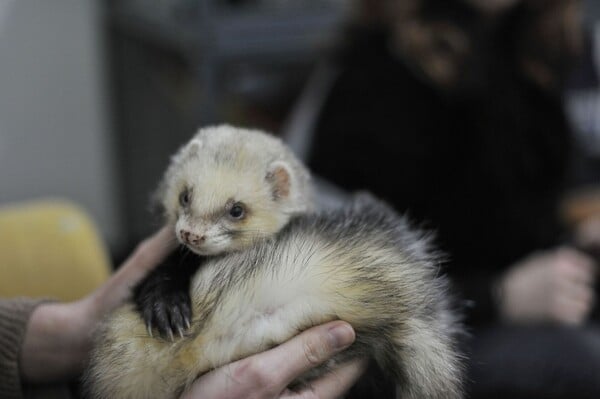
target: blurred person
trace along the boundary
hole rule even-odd
[[[563,88],[570,68],[582,48],[579,0],[364,0],[335,60],[338,71],[317,118],[309,163],[314,172],[348,190],[369,189],[423,225],[437,231],[437,241],[450,260],[446,267],[462,297],[467,300],[466,319],[474,336],[466,343],[470,353],[469,388],[472,397],[495,397],[600,398],[600,328],[589,318],[594,305],[597,263],[577,247],[600,244],[600,230],[587,228],[575,234],[581,242],[565,242],[567,233],[557,214],[568,176],[573,141],[563,107]]]
[[[82,372],[92,344],[94,331],[105,315],[128,299],[131,288],[168,255],[175,245],[170,229],[165,228],[144,241],[105,284],[82,300],[68,303],[59,303],[22,298],[0,300],[0,391],[3,398],[67,398],[74,397],[67,384]],[[347,323],[336,321],[312,328],[273,349],[224,366],[200,377],[182,397],[187,399],[196,398],[304,398],[309,397],[332,398],[341,396],[363,371],[361,360],[345,364],[334,373],[325,376],[300,392],[292,392],[286,389],[287,385],[299,375],[325,361],[338,352],[349,346],[354,340],[354,332]]]

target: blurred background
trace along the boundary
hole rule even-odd
[[[170,155],[202,125],[223,122],[259,127],[279,133],[309,74],[325,48],[331,44],[349,6],[346,1],[95,1],[60,0],[49,2],[0,0],[0,165],[2,185],[0,204],[42,197],[55,196],[71,199],[88,210],[99,225],[103,236],[115,252],[125,249],[156,227],[158,222],[148,216],[150,196],[167,164]]]
[[[600,247],[600,1],[594,0],[173,0],[0,0],[0,207],[43,198],[65,198],[81,206],[93,219],[115,265],[161,222],[150,215],[150,197],[175,150],[201,126],[221,122],[264,129],[282,137],[321,175],[347,189],[368,188],[440,231],[440,242],[451,254],[456,281],[468,298],[475,298],[472,314],[488,312],[479,325],[495,324],[507,309],[492,304],[498,270],[510,274],[512,264],[538,250],[573,242],[574,227],[591,219],[590,235]],[[492,337],[475,334],[474,358],[494,366],[472,378],[491,388],[479,397],[521,397],[502,394],[497,388],[509,385],[495,371],[501,369],[523,397],[598,397],[599,386],[577,396],[569,378],[556,393],[566,386],[574,396],[533,395],[544,390],[530,381],[551,382],[546,374],[536,379],[528,372],[543,360],[532,351],[532,363],[506,355],[528,353],[544,340],[538,335],[504,335],[495,330]],[[577,356],[564,356],[575,353],[571,344],[553,354],[555,363],[598,385],[600,373],[600,334],[597,329]],[[577,323],[583,325],[593,305],[593,299],[580,314]],[[483,262],[490,270],[484,281],[477,278]],[[555,216],[573,229],[559,230],[553,221]],[[539,353],[557,346],[549,339]],[[516,326],[522,322],[519,311],[513,314]],[[572,158],[565,157],[567,147],[573,147]],[[575,346],[585,339],[573,334]],[[529,376],[521,386],[519,376]]]
[[[346,0],[212,0],[132,0],[110,1],[88,0],[21,1],[0,0],[0,165],[2,185],[0,204],[50,196],[66,197],[84,206],[99,224],[103,236],[115,252],[125,249],[157,226],[148,216],[149,197],[168,161],[169,155],[201,125],[217,122],[225,122],[263,128],[279,134],[290,127],[292,111],[299,106],[300,95],[308,79],[339,38],[344,24],[358,12],[358,2]],[[587,69],[582,69],[567,98],[568,111],[589,158],[579,173],[587,184],[596,177],[594,165],[600,155],[600,101],[597,83]],[[593,41],[594,68],[600,58],[600,4],[589,0],[584,5],[585,27]]]

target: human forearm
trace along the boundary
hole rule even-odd
[[[64,381],[75,376],[81,371],[91,344],[92,326],[86,324],[87,317],[85,311],[87,304],[80,301],[72,303],[48,303],[38,306],[31,315],[20,353],[19,362],[21,376],[24,382],[37,383]]]

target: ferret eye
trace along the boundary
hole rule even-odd
[[[184,189],[180,194],[179,197],[179,201],[181,205],[181,206],[185,207],[189,206],[191,197],[190,193],[188,189]]]
[[[233,218],[235,219],[239,219],[243,217],[245,213],[245,210],[242,204],[237,203],[233,205],[229,211],[229,215]]]

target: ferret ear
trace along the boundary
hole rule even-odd
[[[187,149],[187,154],[192,155],[197,155],[200,149],[202,148],[203,144],[202,140],[198,139],[199,138],[194,138],[190,143]]]
[[[290,194],[291,186],[291,175],[289,166],[285,163],[281,161],[275,161],[269,165],[265,179],[271,187],[272,198],[276,201],[288,198]]]
[[[199,152],[203,145],[203,141],[198,138],[194,138],[189,142],[179,148],[175,154],[171,156],[170,163],[167,170],[167,175],[163,178],[163,182],[164,181],[168,180],[168,174],[172,173],[172,171],[180,165],[187,159],[192,156],[196,156]]]

